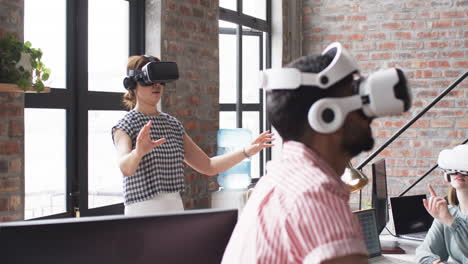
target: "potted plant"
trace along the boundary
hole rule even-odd
[[[0,83],[15,84],[25,91],[31,89],[37,92],[42,92],[45,88],[44,81],[48,80],[50,74],[50,70],[46,68],[43,62],[41,61],[42,53],[41,49],[32,48],[30,41],[23,43],[16,38],[13,34],[7,33],[2,40],[0,38]]]

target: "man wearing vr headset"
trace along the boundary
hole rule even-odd
[[[263,149],[272,146],[273,134],[267,131],[261,134],[248,146],[242,150],[211,158],[207,156],[201,148],[195,144],[185,131],[181,122],[174,117],[157,110],[157,105],[161,98],[166,82],[178,79],[177,65],[173,62],[161,62],[158,58],[147,56],[132,56],[127,64],[128,75],[124,80],[124,86],[127,90],[123,101],[130,110],[112,129],[113,140],[118,154],[119,166],[124,176],[125,215],[133,215],[184,210],[183,204],[179,192],[183,191],[185,186],[184,171],[184,162],[201,173],[212,176],[230,168],[245,159],[254,155]]]
[[[434,217],[434,221],[422,245],[417,248],[416,255],[418,263],[430,264],[435,263],[445,263],[450,257],[459,263],[468,263],[468,176],[468,145],[460,145],[452,149],[443,150],[439,155],[438,160],[438,165],[444,172],[444,177],[445,181],[450,183],[448,197],[449,207],[445,198],[437,196],[433,188],[429,185],[431,196],[428,200],[423,201],[426,210]]]
[[[297,59],[285,68],[262,71],[262,87],[267,90],[267,111],[269,119],[284,141],[281,158],[271,161],[267,166],[267,173],[257,184],[243,211],[223,257],[223,263],[368,263],[367,251],[358,220],[352,213],[349,206],[350,191],[340,177],[350,159],[361,152],[372,149],[374,142],[369,124],[374,117],[400,114],[409,108],[410,98],[403,73],[397,69],[390,69],[372,74],[366,79],[359,75],[359,68],[354,60],[339,43],[333,43],[319,56],[308,56]]]

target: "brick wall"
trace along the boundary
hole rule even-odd
[[[162,2],[161,33],[161,56],[163,60],[176,61],[179,67],[180,79],[176,82],[167,86],[162,106],[165,111],[177,117],[183,124],[186,131],[201,148],[210,156],[214,156],[216,152],[216,137],[219,124],[219,72],[218,37],[218,1],[204,0],[192,0],[188,1],[174,0],[166,0]],[[208,178],[187,167],[186,172],[186,192],[184,196],[185,208],[210,208],[210,191],[219,189],[215,178]]]
[[[24,127],[24,117],[23,113],[24,105],[24,95],[21,93],[0,93],[0,222],[10,221],[23,219],[24,215]],[[0,0],[0,38],[7,32],[14,33],[19,39],[23,39],[23,10],[24,2],[21,0]]]
[[[460,75],[468,69],[468,1],[462,0],[384,0],[380,1],[350,0],[336,1],[304,0],[302,17],[303,25],[303,54],[316,54],[330,42],[341,41],[359,61],[359,64],[365,72],[371,72],[379,68],[398,67],[404,70],[409,78],[414,97],[413,106],[410,113],[401,118],[382,118],[373,122],[373,132],[377,139],[376,146],[379,146],[411,118],[417,114]],[[467,107],[468,83],[466,80],[441,101],[375,159],[382,157],[386,159],[389,189],[389,195],[397,195],[428,169],[436,164],[437,156],[441,149],[454,146],[464,141],[468,134]],[[434,172],[419,184],[408,194],[427,193],[426,184],[431,183],[437,187],[439,193],[446,193],[446,186],[439,172]],[[364,154],[352,161],[357,164],[368,154]],[[370,177],[369,165],[364,169]],[[368,193],[369,187],[363,192]]]

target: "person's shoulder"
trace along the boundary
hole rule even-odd
[[[124,124],[129,123],[129,121],[133,119],[133,115],[132,111],[129,111],[127,112],[117,121],[116,125]]]
[[[131,111],[126,112],[124,116],[120,119],[123,121],[133,120],[139,117],[139,112],[138,112],[134,110],[129,110]]]

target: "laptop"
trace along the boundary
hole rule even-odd
[[[390,200],[395,230],[396,235],[402,238],[423,241],[433,221],[433,217],[427,212],[423,204],[423,199],[427,199],[425,194],[423,195],[417,195],[398,197],[391,197]]]

